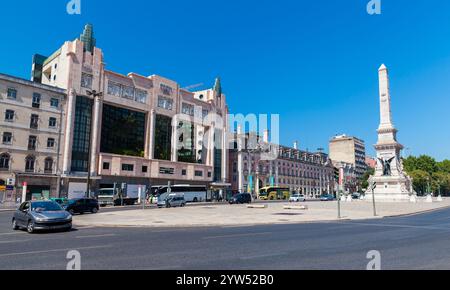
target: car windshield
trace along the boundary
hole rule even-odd
[[[54,202],[33,202],[32,205],[32,211],[40,212],[47,211],[62,211],[62,209],[60,205]]]

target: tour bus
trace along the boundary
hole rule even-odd
[[[183,196],[186,202],[199,202],[206,201],[207,195],[207,186],[179,185],[169,186],[162,186],[156,189],[155,190],[158,202],[157,201],[158,207],[165,206],[166,199],[172,194]]]
[[[290,196],[290,192],[289,188],[285,187],[278,187],[275,186],[271,187],[265,187],[261,189],[260,188],[259,198],[262,200],[288,200]]]

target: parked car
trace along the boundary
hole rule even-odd
[[[232,197],[229,201],[230,204],[243,204],[250,203],[252,202],[252,198],[251,194],[247,193],[241,193]]]
[[[50,198],[50,200],[55,202],[62,206],[66,204],[67,204],[68,200],[67,198]]]
[[[352,194],[352,199],[360,199],[362,195],[360,193],[356,192]]]
[[[294,194],[289,198],[289,202],[304,202],[306,201],[306,197],[302,194]]]
[[[184,197],[185,196],[175,195],[170,195],[166,200],[166,208],[177,207],[183,207],[186,205],[186,201]]]
[[[65,210],[72,214],[73,214],[77,213],[82,214],[86,212],[94,213],[94,214],[98,212],[99,208],[98,200],[94,199],[84,198],[80,198],[78,199],[73,199],[69,200],[67,204],[64,207]]]
[[[326,195],[322,195],[320,198],[321,201],[331,201],[335,200],[335,199],[334,195],[329,194],[325,194]]]
[[[21,204],[17,210],[14,213],[12,220],[12,227],[14,231],[25,227],[28,233],[33,233],[38,230],[70,230],[72,227],[72,215],[63,209],[58,203],[51,201],[28,201]]]

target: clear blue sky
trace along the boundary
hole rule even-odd
[[[149,1],[104,1],[82,0],[82,16],[66,15],[65,7],[68,0],[2,1],[0,22],[2,35],[0,50],[0,72],[29,78],[32,53],[49,55],[65,41],[77,37],[85,23],[93,22],[98,46],[104,50],[108,69],[124,73],[131,71],[145,75],[159,74],[175,80],[184,86],[203,82],[211,86],[215,76],[220,74],[231,111],[235,113],[279,113],[281,120],[281,142],[290,146],[294,140],[299,140],[302,149],[314,150],[319,147],[327,148],[329,138],[336,134],[344,133],[364,139],[371,155],[379,119],[378,106],[377,68],[384,62],[390,69],[394,121],[399,131],[399,141],[409,148],[412,155],[429,154],[439,159],[450,158],[450,0],[415,1],[411,0],[382,0],[383,10],[381,16],[371,16],[366,13],[367,0],[277,1],[224,0],[180,1],[167,0]]]

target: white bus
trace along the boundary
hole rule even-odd
[[[170,187],[166,186],[158,187],[157,192],[158,202],[158,206],[165,206],[166,199],[168,198],[170,194],[182,195],[187,202],[199,202],[206,201],[207,194],[207,190],[206,186],[182,185],[175,185]]]

